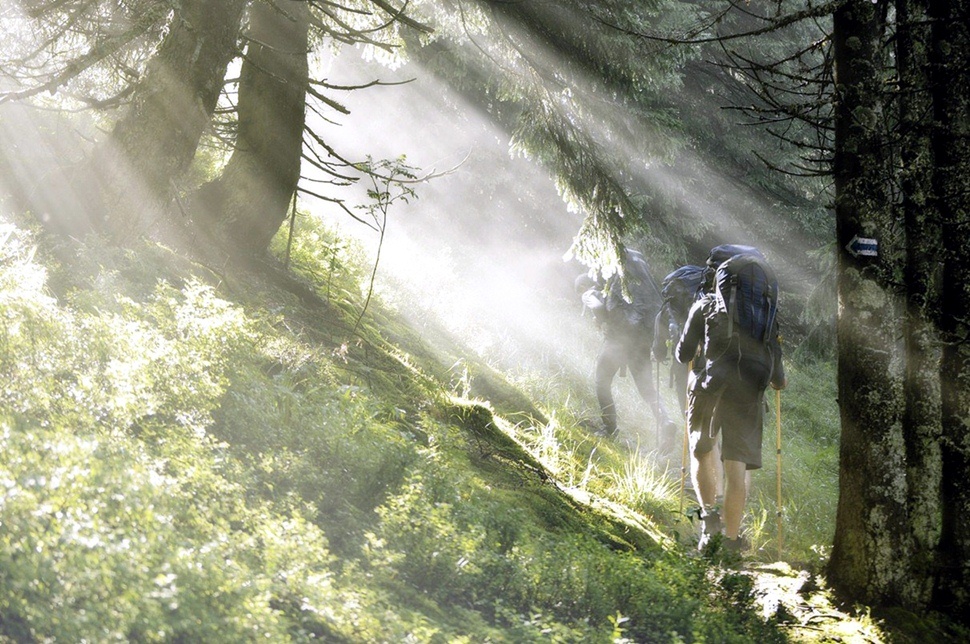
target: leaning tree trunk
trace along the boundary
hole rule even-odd
[[[941,346],[937,323],[940,300],[940,250],[942,242],[938,216],[933,209],[932,190],[933,160],[927,115],[932,111],[928,67],[929,27],[926,0],[895,0],[897,17],[896,58],[899,82],[897,96],[899,115],[902,211],[906,237],[906,257],[905,280],[907,291],[905,326],[906,364],[904,388],[905,405],[904,432],[906,448],[909,526],[914,545],[908,571],[900,590],[904,604],[915,610],[925,609],[931,602],[934,588],[941,523],[940,487],[942,478],[940,381],[939,376]]]
[[[888,286],[894,265],[888,173],[883,132],[883,57],[880,45],[883,29],[880,5],[867,0],[847,0],[832,17],[836,72],[835,155],[836,221],[838,248],[838,389],[842,429],[840,449],[840,489],[834,546],[828,572],[832,585],[842,596],[875,604],[895,604],[903,567],[899,565],[900,556],[908,557],[905,461],[902,424],[903,403],[901,353],[897,343],[901,336],[899,299]],[[865,255],[876,250],[858,239],[879,241],[878,255]]]
[[[238,129],[233,154],[219,178],[201,188],[195,206],[197,216],[236,252],[253,253],[264,251],[287,215],[287,207],[299,182],[305,114],[306,93],[309,85],[308,62],[308,33],[310,18],[308,4],[302,0],[277,0],[255,3],[252,8],[248,33],[249,42],[240,77],[238,100]]]
[[[943,294],[941,328],[944,338],[941,371],[943,443],[943,496],[944,510],[941,552],[943,556],[937,605],[950,614],[967,620],[970,607],[970,264],[967,260],[967,250],[970,246],[970,192],[967,187],[970,170],[970,3],[966,0],[930,0],[930,9],[933,20],[932,68],[934,75],[934,150],[936,166],[934,192],[943,228]]]
[[[227,65],[235,55],[242,14],[247,0],[184,0],[177,4],[167,33],[139,83],[128,111],[116,125],[106,144],[96,153],[93,172],[98,178],[99,222],[108,234],[123,242],[144,231],[162,216],[173,194],[174,184],[191,163],[203,131],[209,123],[222,88]]]

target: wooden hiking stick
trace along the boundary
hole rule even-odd
[[[777,510],[778,552],[778,560],[782,560],[783,540],[782,527],[783,523],[782,508],[782,494],[781,490],[782,480],[782,464],[781,421],[781,392],[779,388],[776,392],[776,448],[777,466],[776,470]]]
[[[680,513],[683,514],[685,490],[685,483],[688,460],[688,448],[689,422],[685,419],[685,430],[683,444],[683,449],[681,469],[680,509]],[[692,371],[693,361],[690,361],[688,365],[688,372]]]
[[[661,445],[661,416],[660,412],[661,406],[660,381],[660,362],[655,360],[656,370],[655,385],[656,407],[655,412],[656,434],[656,446],[659,453]]]
[[[687,468],[688,450],[688,438],[689,426],[685,420],[685,430],[683,444],[683,450],[681,470],[680,508],[680,513],[683,513],[685,490],[685,484]]]

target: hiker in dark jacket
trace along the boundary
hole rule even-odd
[[[664,303],[655,319],[652,352],[653,359],[659,364],[666,361],[668,354],[668,341],[672,344],[670,351],[671,355],[686,325],[689,312],[694,303],[713,287],[707,281],[714,275],[703,266],[687,265],[679,268],[666,275],[662,283],[662,295]],[[670,368],[670,386],[676,390],[682,414],[687,414],[687,395],[689,383],[688,373],[691,366],[674,359]],[[715,493],[718,504],[723,498],[723,472],[721,466],[719,441],[713,441],[712,465],[714,469]],[[698,370],[702,368],[703,356],[698,356],[695,366]]]
[[[628,370],[642,399],[649,404],[666,437],[677,433],[677,425],[671,421],[658,392],[652,384],[650,354],[654,317],[660,304],[660,294],[648,271],[646,261],[639,252],[627,249],[624,280],[617,275],[586,290],[582,297],[585,307],[593,312],[604,335],[604,342],[597,359],[595,376],[597,397],[601,412],[603,435],[614,437],[618,434],[616,406],[612,391],[612,383],[618,373],[622,375]],[[624,295],[624,281],[629,296]],[[582,275],[577,281],[577,287],[581,281]]]
[[[652,348],[652,358],[658,363],[665,363],[668,355],[668,343],[675,345],[679,338],[686,322],[689,311],[694,302],[703,294],[704,267],[691,265],[687,265],[674,270],[663,279],[661,292],[663,303],[654,320],[654,338]],[[676,390],[682,413],[686,413],[686,395],[688,366],[673,360],[670,370],[670,385]]]
[[[740,551],[746,547],[739,534],[746,498],[746,471],[762,467],[762,443],[764,392],[769,384],[777,390],[787,385],[776,322],[772,321],[765,343],[738,349],[738,341],[725,332],[727,316],[714,293],[708,293],[699,299],[691,309],[681,337],[675,349],[675,357],[683,364],[695,359],[695,368],[689,376],[688,399],[688,421],[692,478],[704,521],[701,546],[723,528],[725,549]],[[726,480],[723,513],[716,508],[716,485],[712,449],[719,430],[722,436],[721,455]]]

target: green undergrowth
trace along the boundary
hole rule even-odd
[[[455,342],[426,343],[377,300],[359,321],[366,286],[358,254],[319,226],[303,232],[292,248],[292,284],[256,270],[220,271],[153,244],[122,251],[96,242],[51,245],[12,223],[3,223],[0,237],[0,641],[140,641],[682,642],[785,642],[783,623],[758,609],[751,577],[694,556],[693,528],[680,513],[675,484],[646,457],[588,435],[568,409],[541,409],[490,368],[469,358],[464,372],[454,373]]]

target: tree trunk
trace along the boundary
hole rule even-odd
[[[905,338],[906,350],[904,435],[906,446],[909,528],[914,545],[908,573],[900,590],[904,603],[913,610],[923,610],[931,603],[936,575],[936,557],[941,527],[941,509],[940,490],[942,470],[940,439],[942,429],[939,372],[941,348],[936,315],[939,306],[941,233],[937,215],[932,209],[933,160],[927,116],[931,110],[928,68],[929,28],[926,0],[897,0],[896,62],[899,81],[898,85],[901,205],[906,235],[906,257],[905,280],[907,291]]]
[[[903,394],[900,299],[887,285],[896,266],[886,151],[883,104],[882,7],[867,0],[847,0],[832,17],[836,75],[835,153],[836,221],[838,248],[838,300],[837,343],[839,352],[838,385],[842,430],[840,450],[840,492],[835,539],[829,572],[831,584],[843,596],[873,604],[895,604],[905,567],[899,566],[900,556],[908,557],[906,469],[902,422]],[[847,249],[855,238],[879,240],[878,256],[854,255]]]
[[[287,215],[288,207],[300,177],[306,95],[309,79],[307,56],[308,51],[309,7],[303,0],[278,0],[253,4],[248,35],[249,41],[239,83],[237,137],[231,158],[219,178],[201,188],[194,209],[201,220],[235,251],[254,253],[263,252]]]
[[[116,125],[107,143],[95,153],[94,172],[99,181],[95,224],[117,240],[124,241],[144,232],[163,217],[173,192],[173,184],[190,165],[203,132],[209,123],[222,88],[227,66],[236,53],[236,41],[246,0],[183,0],[176,7],[168,32],[148,66],[127,112]]]
[[[943,527],[941,549],[942,560],[937,605],[950,614],[968,620],[967,610],[970,606],[970,449],[970,265],[965,257],[970,244],[970,192],[967,188],[967,178],[970,174],[970,22],[970,10],[967,0],[930,0],[930,10],[933,20],[932,70],[934,74],[934,120],[933,147],[935,158],[934,193],[943,231],[943,290],[941,326],[944,341],[941,364],[943,448]]]

